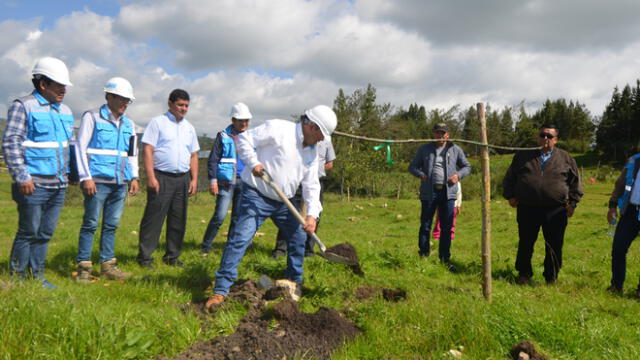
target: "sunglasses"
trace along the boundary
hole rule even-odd
[[[551,134],[547,133],[540,133],[539,136],[540,138],[551,139],[555,138],[555,136]]]

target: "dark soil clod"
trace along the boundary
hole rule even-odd
[[[383,298],[388,301],[398,302],[398,301],[406,299],[406,291],[401,289],[388,289],[386,288],[382,290]]]
[[[349,265],[350,269],[357,275],[364,276],[364,273],[360,265],[356,250],[351,244],[347,243],[342,243],[329,248],[327,248],[326,252],[335,254],[350,260],[353,265]]]

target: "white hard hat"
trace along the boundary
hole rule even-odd
[[[107,81],[104,87],[105,92],[121,96],[128,99],[133,100],[135,99],[133,92],[132,86],[129,81],[121,77],[113,77]]]
[[[325,140],[329,140],[331,135],[335,129],[337,125],[337,117],[334,111],[329,107],[325,105],[318,105],[314,107],[305,111],[305,115],[319,127],[325,139]]]
[[[59,59],[52,57],[43,57],[38,60],[33,69],[32,72],[33,75],[43,75],[52,80],[60,84],[67,86],[72,86],[69,77],[69,72],[64,62]]]
[[[248,106],[241,102],[239,102],[232,106],[230,114],[230,117],[236,119],[247,120],[252,118],[252,114],[250,112]]]

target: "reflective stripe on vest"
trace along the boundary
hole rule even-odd
[[[128,156],[128,153],[124,151],[113,150],[101,149],[88,148],[86,152],[89,154],[102,155],[117,156],[119,155],[124,157]]]
[[[55,149],[62,145],[63,149],[68,147],[68,142],[64,141],[60,143],[56,142],[36,142],[29,140],[27,140],[22,143],[23,148],[24,147],[35,148],[50,148]]]

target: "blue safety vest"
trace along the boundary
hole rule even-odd
[[[638,171],[640,167],[640,154],[636,154],[631,157],[626,165],[625,164],[626,174],[625,189],[623,194],[618,200],[618,206],[622,214],[628,205],[635,179]]]
[[[70,152],[69,143],[73,136],[74,118],[69,107],[61,103],[51,103],[35,90],[31,94],[16,100],[24,106],[27,117],[27,135],[22,144],[25,154],[26,168],[35,183],[47,183],[68,182]]]
[[[132,179],[132,173],[128,158],[130,154],[130,150],[133,145],[131,141],[135,141],[135,132],[131,121],[124,114],[121,118],[119,127],[113,122],[109,120],[110,116],[110,112],[106,104],[98,109],[88,111],[91,115],[94,122],[94,130],[86,152],[88,157],[91,176],[96,178],[115,179],[117,184],[121,184]]]
[[[237,158],[236,143],[235,145],[234,137],[232,133],[233,125],[229,125],[225,130],[220,132],[222,147],[221,155],[217,167],[217,180],[228,181],[234,183],[237,175],[242,169],[237,167],[243,167],[241,160]]]

